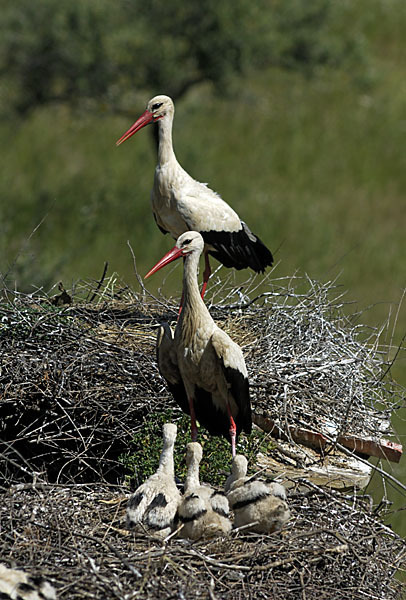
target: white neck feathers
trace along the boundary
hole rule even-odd
[[[160,457],[159,462],[159,466],[157,472],[166,474],[171,477],[174,477],[174,464],[173,455],[174,447],[176,436],[176,426],[171,424],[167,424],[164,426],[163,439],[163,448]],[[174,428],[174,432],[168,428],[170,427]]]
[[[197,250],[187,255],[184,262],[183,279],[183,287],[184,301],[179,323],[182,333],[183,342],[188,345],[193,345],[196,329],[204,324],[209,327],[213,320],[204,302],[201,297],[197,277],[200,254]]]
[[[176,162],[176,157],[173,149],[172,136],[172,131],[173,115],[168,114],[158,121],[159,133],[158,163],[161,166],[169,162]]]
[[[187,493],[194,489],[198,488],[200,486],[199,475],[199,467],[202,457],[202,450],[200,444],[193,442],[187,445],[187,455],[186,460],[188,469],[185,484],[185,492]]]

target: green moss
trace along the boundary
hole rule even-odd
[[[185,459],[187,442],[190,442],[190,418],[176,410],[168,410],[164,412],[152,413],[146,418],[142,427],[134,436],[128,453],[122,455],[120,459],[128,471],[127,479],[132,486],[137,487],[156,471],[162,447],[162,428],[165,422],[177,423],[178,431],[174,454],[175,472],[177,478],[183,482],[186,475],[186,466]],[[199,427],[198,440],[203,448],[203,458],[200,468],[200,481],[216,485],[222,485],[231,469],[231,448],[229,443],[223,438],[211,436],[204,428]],[[237,452],[246,455],[250,465],[254,465],[255,457],[258,452],[268,453],[273,447],[273,443],[269,436],[255,429],[250,436],[241,435],[237,447]]]

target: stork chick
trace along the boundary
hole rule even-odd
[[[180,537],[196,540],[202,538],[209,538],[228,534],[231,529],[231,523],[228,517],[229,511],[227,498],[207,485],[201,485],[199,479],[199,467],[202,457],[202,446],[196,442],[191,442],[187,446],[186,462],[188,466],[184,495],[178,510],[178,517],[183,526],[180,532]]]
[[[199,293],[197,278],[199,259],[204,247],[203,237],[197,231],[189,231],[180,236],[174,248],[170,251],[147,273],[146,278],[174,260],[184,257],[183,286],[184,303],[174,334],[167,323],[159,330],[157,343],[158,367],[175,399],[185,413],[190,414],[191,419],[192,441],[197,441],[197,432],[196,419],[213,435],[223,436],[230,440],[234,457],[237,437],[243,429],[246,433],[251,433],[252,423],[248,376],[243,354],[239,346],[224,332],[216,325]]]
[[[56,600],[56,593],[54,587],[47,581],[41,577],[35,577],[21,570],[12,569],[7,567],[3,564],[0,564],[0,598],[15,600]]]
[[[247,530],[259,533],[271,533],[281,529],[291,516],[286,501],[286,493],[284,487],[276,482],[267,483],[247,476],[247,459],[241,455],[237,455],[233,460],[231,477],[226,481],[226,488],[229,504],[234,513],[234,528],[252,524]]]
[[[160,456],[158,470],[138,487],[134,494],[130,499],[127,506],[127,528],[135,528],[142,523],[146,529],[161,537],[166,537],[173,529],[176,512],[181,499],[181,495],[175,483],[173,453],[177,430],[176,424],[166,423],[163,428],[163,448]]]
[[[272,265],[273,259],[271,252],[256,235],[254,235],[233,209],[205,184],[196,181],[181,167],[176,158],[172,143],[172,127],[175,109],[171,97],[160,95],[150,100],[144,113],[115,144],[119,145],[150,123],[157,123],[159,131],[158,163],[155,172],[153,188],[151,194],[151,203],[155,220],[162,233],[172,235],[175,239],[187,230],[199,231],[204,239],[205,270],[203,276],[202,298],[211,272],[208,256],[210,254],[227,267],[233,267],[239,270],[248,267],[257,272],[264,272],[265,268]]]
[[[241,455],[236,455],[233,459],[232,464],[231,473],[228,477],[225,483],[224,488],[226,495],[230,490],[234,483],[241,479],[241,485],[248,479],[246,476],[248,466],[248,462],[245,456]]]

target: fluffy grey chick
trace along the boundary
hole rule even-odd
[[[21,570],[17,570],[6,567],[4,564],[0,564],[0,598],[15,600],[56,600],[56,593],[54,587],[47,581],[41,577],[35,577]]]
[[[271,533],[281,529],[291,516],[286,501],[286,493],[284,487],[276,482],[268,483],[247,477],[247,460],[243,455],[238,455],[233,459],[232,468],[232,473],[226,482],[227,497],[231,508],[234,513],[234,528],[252,524],[247,530],[262,533]]]
[[[176,424],[166,423],[163,428],[163,447],[160,457],[157,471],[139,486],[129,501],[127,507],[127,519],[126,523],[128,528],[136,528],[142,523],[146,529],[161,537],[165,537],[170,534],[173,529],[176,512],[181,499],[181,495],[175,483],[173,454],[177,431]]]
[[[240,479],[244,479],[241,484],[245,482],[248,478],[246,476],[248,464],[246,457],[242,455],[237,455],[233,458],[232,463],[231,474],[227,479],[225,483],[224,488],[226,494],[230,491],[231,487],[234,483]]]
[[[199,477],[199,467],[202,457],[202,446],[196,442],[192,442],[187,445],[186,461],[188,469],[185,484],[185,490],[183,498],[178,510],[178,517],[183,526],[180,532],[181,537],[194,540],[202,538],[208,538],[228,534],[231,529],[231,523],[228,517],[229,510],[228,501],[224,494],[219,493],[209,486],[200,484]]]

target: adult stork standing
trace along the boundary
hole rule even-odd
[[[193,231],[182,233],[176,244],[144,277],[148,277],[177,258],[184,257],[183,284],[184,303],[174,334],[168,324],[162,325],[158,333],[157,344],[158,367],[176,401],[185,413],[190,414],[191,422],[192,441],[196,441],[197,437],[196,419],[213,435],[223,436],[231,441],[232,455],[235,456],[236,439],[241,431],[251,433],[252,423],[247,369],[241,349],[231,338],[216,325],[203,301],[199,292],[197,277],[199,259],[204,247],[204,241],[200,233]]]
[[[158,163],[155,172],[153,188],[151,194],[151,200],[154,217],[159,228],[164,234],[169,233],[176,239],[185,231],[192,230],[200,232],[204,240],[205,269],[203,275],[202,297],[203,298],[211,271],[208,254],[213,256],[227,267],[233,267],[238,270],[249,267],[256,272],[264,272],[265,268],[272,265],[273,259],[271,252],[256,235],[254,235],[233,209],[216,193],[204,184],[193,179],[178,163],[172,146],[172,126],[174,114],[174,104],[170,96],[158,95],[150,100],[145,111],[123,136],[115,143],[119,145],[128,139],[142,128],[151,123],[158,123],[159,133]]]

